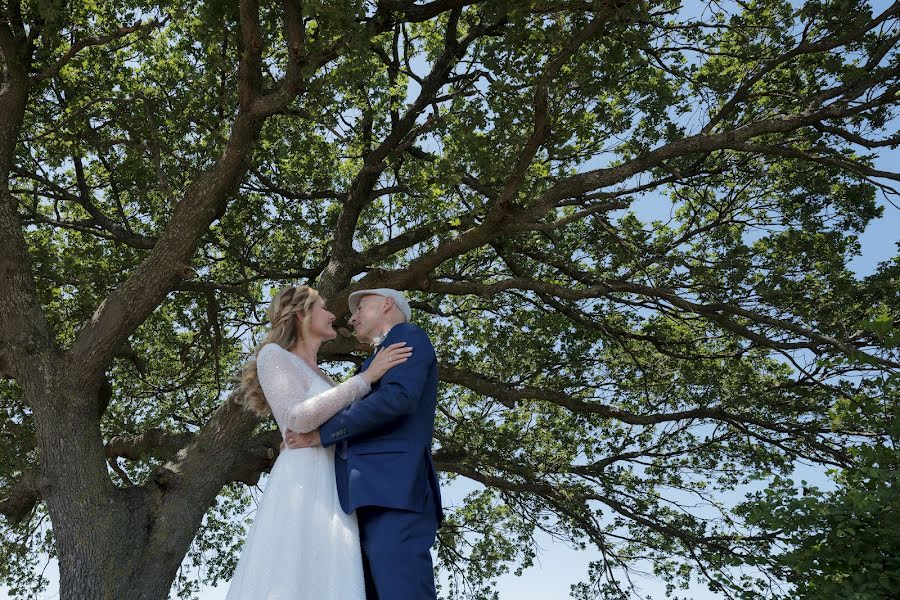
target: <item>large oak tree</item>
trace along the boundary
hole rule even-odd
[[[627,597],[633,570],[650,568],[675,586],[697,578],[726,596],[785,594],[798,571],[818,569],[795,534],[822,512],[791,510],[796,486],[785,480],[799,459],[848,474],[895,468],[898,289],[898,261],[860,279],[847,267],[868,222],[882,214],[878,196],[890,198],[900,174],[875,167],[880,150],[897,147],[896,114],[900,100],[900,6],[843,0],[683,3],[621,0],[285,0],[281,2],[202,0],[2,0],[0,22],[0,404],[3,408],[0,511],[6,516],[0,573],[20,596],[41,586],[37,555],[58,557],[62,598],[162,598],[193,589],[179,569],[186,556],[206,560],[211,580],[228,576],[243,529],[233,518],[278,452],[278,434],[235,402],[232,377],[262,327],[270,291],[287,282],[311,282],[343,319],[352,289],[388,286],[407,291],[439,354],[442,383],[434,454],[445,481],[461,477],[477,484],[465,503],[449,512],[438,550],[448,595],[486,595],[498,573],[530,564],[538,530],[602,553],[575,594]],[[367,351],[344,334],[323,349],[331,369],[342,373]],[[734,506],[723,498],[751,481],[774,482],[775,496]],[[876,484],[874,507],[894,501]]]

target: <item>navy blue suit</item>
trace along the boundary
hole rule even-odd
[[[404,363],[389,369],[368,395],[339,412],[319,428],[323,446],[336,445],[335,462],[337,490],[342,508],[347,514],[357,510],[366,579],[367,600],[412,600],[436,598],[430,550],[443,516],[439,488],[431,455],[438,383],[437,362],[433,346],[422,329],[412,323],[401,323],[392,328],[380,346],[403,342],[413,349],[412,356]],[[371,356],[362,366],[361,371],[369,367]]]

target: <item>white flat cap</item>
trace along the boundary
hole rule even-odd
[[[351,313],[357,310],[361,297],[368,295],[376,295],[393,299],[395,305],[401,312],[408,323],[411,319],[411,309],[408,302],[401,292],[388,288],[379,288],[377,289],[370,289],[358,290],[351,293],[348,299],[348,303]]]

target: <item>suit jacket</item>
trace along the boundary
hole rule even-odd
[[[422,328],[410,323],[394,325],[379,347],[403,341],[414,350],[408,361],[388,370],[382,379],[374,384],[369,394],[339,412],[319,427],[323,446],[337,445],[335,456],[336,483],[342,509],[348,514],[362,506],[375,506],[422,512],[426,504],[426,494],[431,493],[436,507],[435,516],[439,524],[443,517],[438,483],[432,461],[431,448],[435,418],[438,378],[436,354],[430,341]],[[372,357],[361,366],[361,371],[367,369]]]

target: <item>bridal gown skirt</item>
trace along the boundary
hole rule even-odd
[[[228,592],[227,600],[365,600],[365,590],[356,514],[346,515],[340,507],[335,481],[333,448],[314,447],[301,449],[287,449],[281,453],[272,469]]]

